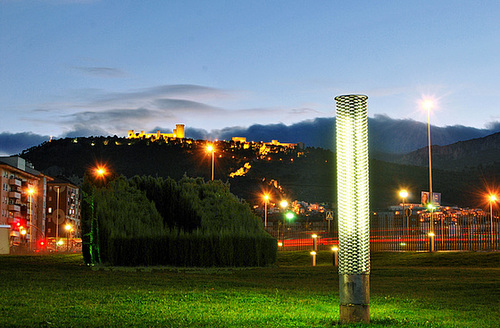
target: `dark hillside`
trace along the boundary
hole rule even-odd
[[[105,163],[116,173],[129,177],[144,175],[172,178],[179,181],[183,176],[192,177],[201,177],[209,181],[211,173],[211,156],[206,150],[207,141],[181,140],[174,140],[154,142],[147,140],[133,140],[115,137],[96,137],[98,138],[58,139],[24,151],[22,156],[33,163],[36,168],[52,176],[62,175],[77,180],[83,176],[84,172],[97,163]],[[335,155],[330,151],[319,148],[291,149],[284,147],[275,147],[267,148],[258,143],[247,149],[239,143],[220,141],[215,143],[215,178],[231,184],[231,192],[253,204],[262,203],[261,196],[265,190],[273,192],[278,196],[310,202],[320,202],[335,203],[336,195],[336,178]],[[386,162],[372,158],[370,165],[371,203],[374,209],[398,203],[398,190],[404,187],[410,191],[409,202],[419,202],[420,191],[428,189],[428,169],[423,167]],[[485,189],[485,184],[500,180],[498,171],[492,165],[460,171],[433,170],[434,192],[441,192],[443,204],[475,207],[480,205],[477,193]]]

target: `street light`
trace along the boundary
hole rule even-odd
[[[408,196],[408,192],[404,189],[402,190],[401,190],[399,194],[403,201],[402,211],[403,211],[403,218],[402,222],[404,227],[404,220],[406,216],[405,207],[405,201]],[[407,229],[407,233],[409,236],[409,220],[407,217],[407,225],[406,223]]]
[[[270,197],[266,194],[264,195],[265,209],[265,226],[267,229],[267,206],[269,198]]]
[[[283,216],[282,235],[282,242],[284,248],[284,240],[285,222],[285,215]],[[286,200],[282,200],[280,203],[280,207],[281,205],[283,212],[288,206],[288,202]]]
[[[212,163],[211,168],[212,168],[211,175],[211,179],[213,182],[214,178],[214,154],[215,150],[213,146],[214,145],[208,145],[206,149],[207,149],[208,152],[211,152],[212,159]]]
[[[493,206],[493,202],[496,202],[497,198],[496,195],[492,194],[489,197],[490,204],[490,208],[491,232],[490,230],[491,243],[493,244],[493,210],[492,204]]]
[[[29,196],[30,206],[29,225],[29,231],[30,239],[29,246],[30,252],[32,249],[32,243],[33,237],[32,232],[33,218],[32,208],[33,198],[35,191],[31,186],[27,191]]]
[[[71,224],[67,223],[65,226],[65,227],[67,234],[67,252],[69,252],[69,235],[72,228]]]
[[[427,111],[428,125],[428,147],[429,169],[429,196],[431,204],[433,205],[434,201],[432,183],[432,170],[431,147],[431,136],[430,113],[434,106],[434,101],[431,99],[424,99],[421,103],[422,107]],[[433,210],[433,206],[432,207],[431,205],[430,219],[430,233],[434,234]],[[430,250],[433,251],[435,250]]]
[[[317,251],[317,236],[318,238],[317,234],[314,234],[311,236],[313,240],[313,250],[316,251]]]

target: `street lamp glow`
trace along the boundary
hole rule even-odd
[[[66,230],[69,231],[73,228],[72,227],[70,224],[66,224],[65,227]]]
[[[490,195],[489,198],[490,202],[495,202],[497,199],[496,195]]]
[[[406,199],[408,196],[408,192],[405,190],[401,190],[400,193],[400,197],[404,199]]]
[[[215,147],[214,149],[213,145],[208,145],[206,148],[209,153],[210,151],[212,159],[211,164],[211,170],[212,168],[211,175],[211,179],[213,182],[214,178],[214,159]]]
[[[287,212],[286,214],[286,218],[289,220],[293,219],[294,217],[294,216],[293,212]]]
[[[265,227],[267,227],[267,206],[269,198],[269,195],[265,194],[263,198],[264,198],[265,206],[265,221],[264,219],[265,223]]]
[[[106,167],[98,165],[94,170],[94,172],[95,176],[102,179],[103,178],[108,174]]]
[[[288,202],[286,200],[282,200],[280,204],[280,205],[283,209],[288,207]]]

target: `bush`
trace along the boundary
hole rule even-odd
[[[265,232],[259,219],[253,214],[248,205],[230,193],[228,185],[220,182],[205,182],[201,179],[184,178],[178,183],[170,179],[154,179],[150,177],[136,177],[129,181],[124,178],[119,178],[98,189],[88,184],[83,188],[85,197],[82,215],[85,244],[83,250],[86,263],[95,263],[102,262],[114,265],[143,265],[208,266],[266,266],[275,262],[277,251],[277,241]]]

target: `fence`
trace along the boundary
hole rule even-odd
[[[500,221],[497,215],[492,219],[490,215],[470,215],[450,218],[441,216],[433,217],[433,226],[431,230],[429,214],[407,216],[399,215],[386,215],[374,214],[370,220],[371,251],[429,251],[432,243],[435,251],[483,251],[500,250]],[[338,245],[338,231],[336,223],[332,221],[328,228],[328,221],[286,223],[283,230],[281,221],[270,222],[267,231],[278,240],[279,251],[296,250],[309,250],[313,248],[313,240],[316,238],[317,250],[330,250],[333,246]]]

